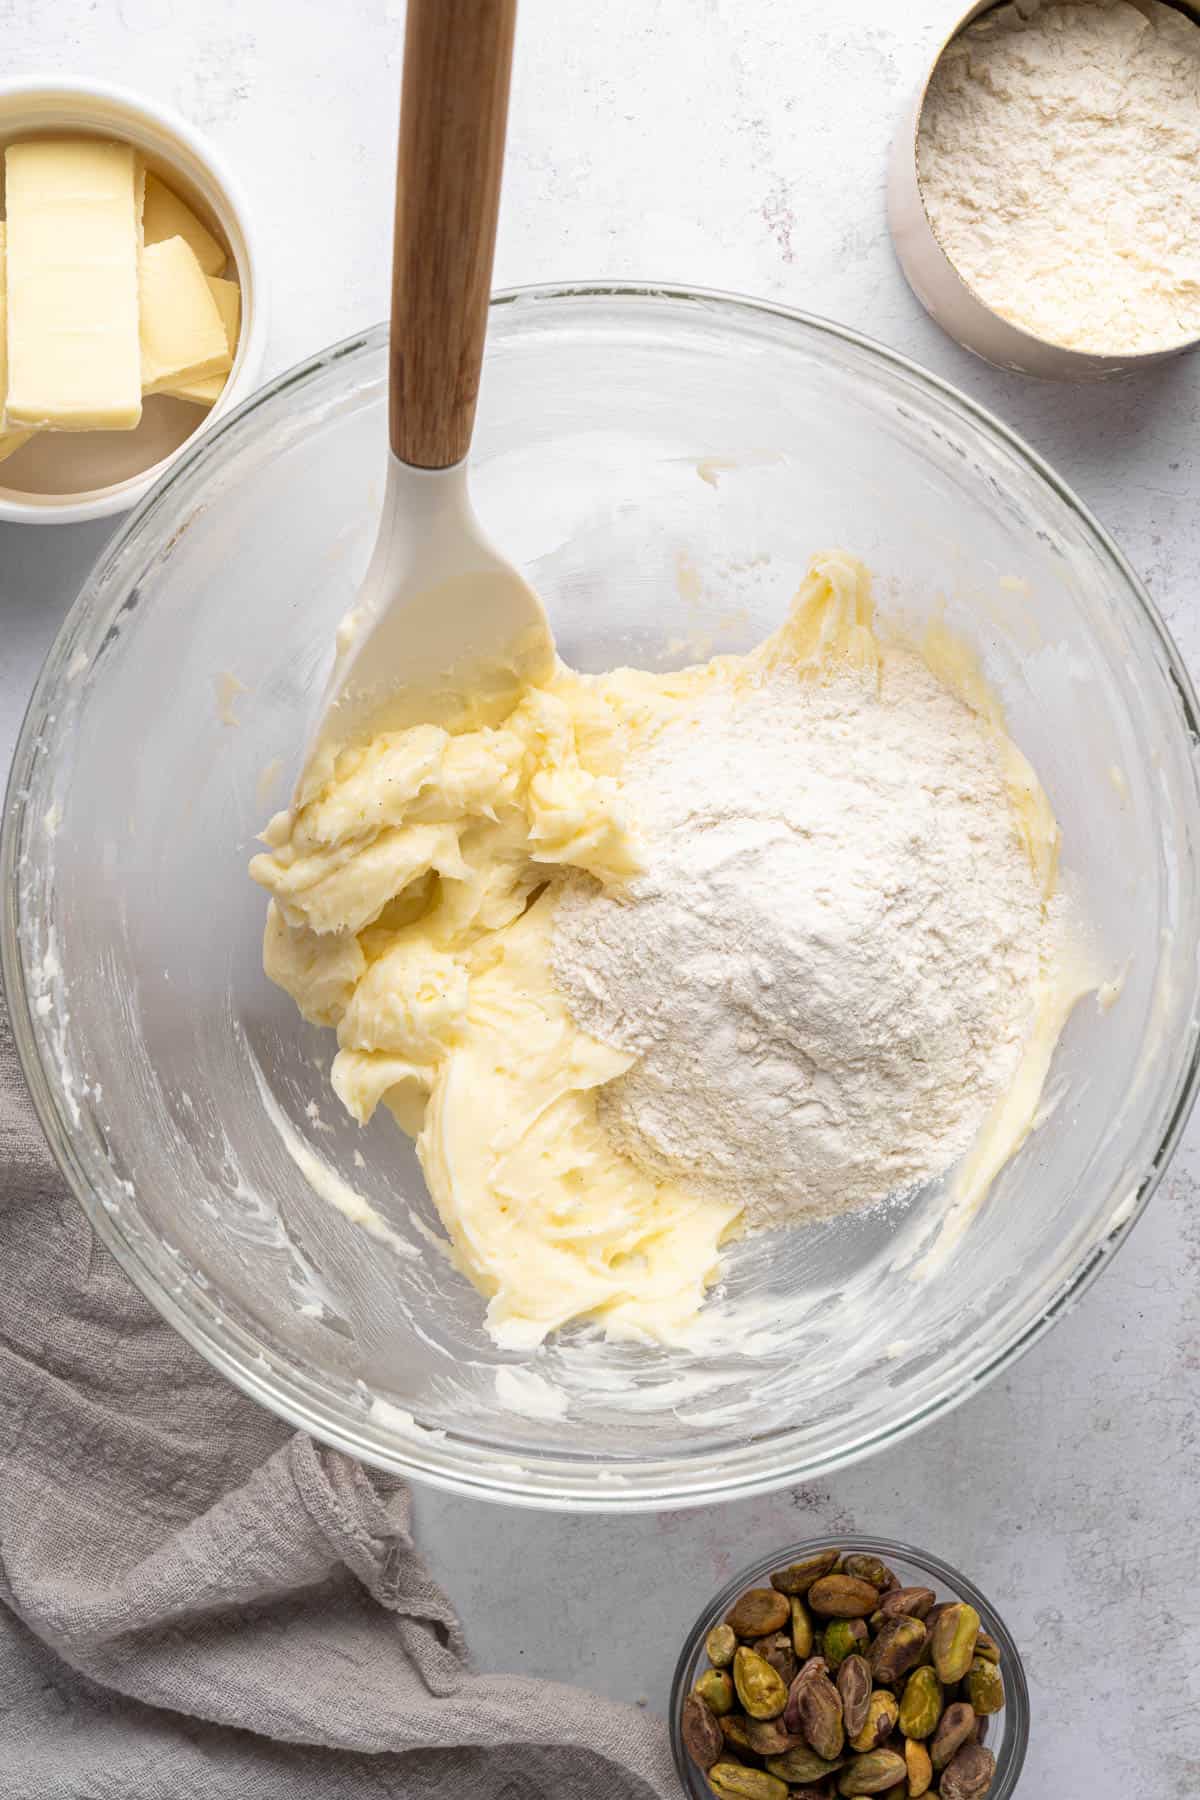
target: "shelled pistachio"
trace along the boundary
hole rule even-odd
[[[769,1585],[742,1592],[704,1639],[708,1663],[682,1705],[681,1734],[688,1756],[718,1800],[853,1800],[879,1794],[894,1800],[983,1800],[993,1782],[996,1758],[982,1745],[989,1718],[1006,1704],[1000,1650],[971,1605],[958,1600],[938,1600],[932,1588],[904,1584],[882,1558],[866,1552],[843,1553],[831,1546],[772,1572]]]

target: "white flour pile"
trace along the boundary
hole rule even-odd
[[[579,1025],[641,1059],[603,1094],[604,1120],[621,1148],[654,1173],[686,1178],[693,1190],[744,1203],[749,1229],[866,1205],[936,1177],[966,1149],[1014,1073],[1033,1014],[1042,908],[1032,869],[1017,834],[994,743],[982,722],[944,687],[914,653],[888,648],[880,691],[850,672],[815,681],[777,672],[756,689],[714,689],[624,772],[624,793],[645,837],[647,869],[624,900],[611,898],[586,876],[570,876],[558,909],[554,970]]]
[[[1046,340],[1085,351],[1124,354],[1167,348],[1200,333],[1200,26],[1158,0],[1057,0],[1040,6],[1034,2],[988,12],[957,38],[942,56],[928,91],[917,137],[922,196],[934,232],[963,279],[995,312]]]

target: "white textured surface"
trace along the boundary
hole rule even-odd
[[[741,1506],[619,1522],[523,1515],[426,1494],[418,1497],[421,1539],[458,1601],[481,1664],[554,1674],[662,1704],[680,1636],[716,1582],[780,1541],[857,1526],[925,1543],[972,1573],[1003,1609],[1027,1655],[1035,1708],[1027,1800],[1193,1800],[1199,1789],[1200,1625],[1194,1562],[1200,1463],[1200,1132],[1197,1125],[1136,1236],[1070,1318],[974,1402],[904,1446],[826,1482]],[[774,296],[858,326],[934,368],[1018,427],[1098,512],[1151,587],[1194,670],[1200,670],[1199,359],[1085,392],[992,372],[945,339],[912,299],[889,252],[883,209],[884,153],[900,103],[956,14],[955,0],[863,0],[853,9],[819,0],[523,0],[510,167],[497,268],[498,284],[598,275],[673,278]],[[6,73],[95,72],[171,101],[214,136],[242,176],[260,220],[276,301],[268,373],[384,314],[394,125],[403,9],[400,0],[360,0],[340,12],[314,0],[0,0]],[[109,527],[0,528],[0,757],[6,762],[38,661]]]

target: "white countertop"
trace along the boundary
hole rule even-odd
[[[1200,1609],[1195,1568],[1200,1459],[1200,1121],[1195,1122],[1151,1209],[1118,1259],[1068,1319],[980,1397],[900,1448],[826,1481],[739,1505],[619,1521],[528,1514],[419,1494],[419,1538],[459,1606],[481,1665],[551,1675],[661,1708],[681,1636],[711,1591],[743,1562],[791,1539],[861,1528],[922,1543],[971,1573],[1002,1609],[1026,1655],[1034,1708],[1031,1755],[1021,1793],[1035,1800],[1193,1800],[1200,1791]],[[933,368],[1013,423],[1095,509],[1138,569],[1200,677],[1200,356],[1094,390],[1046,386],[990,370],[948,341],[917,306],[892,259],[882,206],[886,146],[903,100],[959,8],[953,0],[861,0],[855,8],[809,0],[523,0],[497,286],[564,278],[651,277],[768,295],[854,325]],[[340,12],[317,0],[29,0],[4,10],[5,75],[53,71],[106,76],[173,104],[214,137],[241,175],[258,219],[275,301],[267,374],[385,315],[403,0],[360,0]],[[0,529],[0,768],[6,768],[25,699],[43,653],[111,525]]]

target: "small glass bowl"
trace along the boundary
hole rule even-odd
[[[961,1573],[926,1551],[881,1538],[856,1536],[812,1539],[787,1546],[747,1566],[724,1587],[701,1614],[685,1641],[673,1679],[669,1711],[672,1752],[684,1791],[695,1800],[712,1800],[712,1791],[684,1748],[681,1732],[682,1706],[706,1664],[705,1640],[712,1627],[721,1622],[738,1596],[749,1588],[768,1584],[771,1572],[812,1555],[836,1542],[842,1552],[878,1555],[894,1572],[903,1586],[924,1586],[934,1589],[939,1602],[948,1599],[967,1601],[979,1613],[984,1629],[999,1645],[1007,1705],[989,1718],[986,1745],[996,1758],[996,1771],[986,1800],[1008,1800],[1015,1792],[1027,1753],[1030,1713],[1028,1687],[1020,1654],[1002,1618],[984,1595]]]

